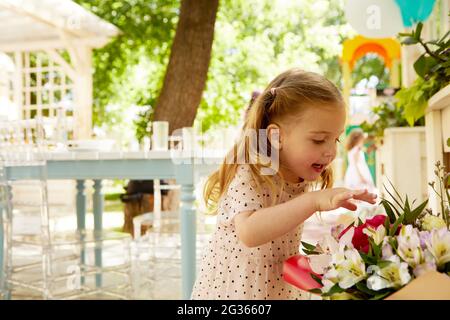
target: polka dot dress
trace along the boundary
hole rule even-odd
[[[300,239],[302,230],[301,226],[270,242],[257,247],[249,248],[239,241],[236,232],[233,218],[238,213],[251,210],[256,210],[265,207],[265,203],[271,203],[273,196],[278,197],[277,203],[282,203],[305,191],[308,183],[292,183],[284,181],[276,176],[274,180],[277,185],[284,184],[284,190],[280,197],[264,188],[262,193],[258,192],[256,185],[250,174],[250,167],[242,165],[238,168],[237,173],[219,204],[216,229],[204,253],[200,271],[192,293],[192,299],[297,299],[304,299],[301,291],[283,281],[282,276],[283,261],[299,252]]]

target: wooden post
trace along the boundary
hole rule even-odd
[[[22,52],[18,51],[14,51],[14,57],[15,71],[13,84],[14,96],[14,103],[17,108],[17,113],[18,119],[22,119],[23,118],[23,114],[22,110],[23,106],[23,98],[22,94],[23,86],[23,67]]]
[[[75,70],[74,89],[74,139],[87,139],[91,138],[92,128],[92,103],[93,99],[92,94],[93,94],[92,73],[92,51],[90,47],[84,46],[76,48],[72,46],[70,51],[71,59]]]

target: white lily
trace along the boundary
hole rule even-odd
[[[384,226],[385,225],[380,225],[375,229],[371,227],[364,228],[362,232],[367,235],[373,239],[376,245],[378,245],[383,242],[384,239],[386,235],[386,230]]]
[[[395,255],[394,254],[392,247],[389,243],[387,236],[383,241],[382,250],[382,259],[385,260],[390,260],[388,259]]]
[[[321,289],[323,293],[325,293],[329,291],[337,282],[335,282],[327,278],[323,277],[322,280],[323,287]]]
[[[351,287],[358,282],[366,278],[366,273],[365,266],[364,262],[356,249],[352,248],[347,248],[344,252],[340,251],[340,252],[333,255],[333,260],[337,262],[334,263],[332,268],[323,276],[334,283],[339,283],[340,288],[346,289]]]
[[[345,228],[346,227],[342,224],[340,224],[332,227],[330,232],[332,237],[337,241],[339,241],[339,236],[341,233]]]
[[[313,271],[319,274],[324,274],[329,268],[331,264],[338,265],[345,259],[344,252],[346,247],[352,247],[351,240],[353,236],[354,230],[350,229],[345,235],[343,235],[339,242],[331,235],[327,235],[319,242],[318,246],[323,250],[324,254],[313,255],[309,256],[310,265]]]
[[[420,264],[424,262],[424,254],[422,250],[420,242],[420,238],[418,230],[411,225],[403,225],[400,233],[397,237],[398,245],[397,254],[413,268]]]
[[[415,277],[418,277],[430,271],[436,271],[437,267],[433,257],[432,257],[431,253],[427,250],[425,252],[425,261],[415,267],[413,270]]]
[[[432,230],[431,235],[426,244],[428,249],[433,256],[435,260],[438,267],[442,266],[450,261],[450,232],[447,228],[443,228],[438,230]]]
[[[374,274],[370,276],[367,280],[367,287],[372,290],[377,291],[381,290],[385,288],[399,288],[406,284],[411,280],[411,276],[408,269],[408,264],[404,262],[400,262],[399,257],[394,255],[389,259],[390,263],[386,266],[380,269],[378,266],[372,266],[371,271],[374,271]]]

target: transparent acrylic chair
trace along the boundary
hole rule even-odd
[[[164,298],[174,299],[172,295],[166,296],[157,289],[167,287],[175,287],[180,286],[181,276],[181,247],[180,224],[180,212],[178,205],[170,211],[163,210],[161,191],[166,189],[173,193],[177,193],[181,186],[174,184],[162,185],[159,180],[154,180],[154,208],[152,212],[148,212],[133,219],[134,233],[134,248],[133,259],[135,263],[137,287],[143,288],[149,290],[153,293],[159,292],[150,297],[159,299]],[[199,262],[204,246],[208,239],[208,234],[203,233],[203,227],[197,233],[197,259]],[[145,226],[146,232],[142,235],[142,226]],[[173,201],[178,202],[179,198],[175,195]],[[198,224],[201,225],[201,218]]]
[[[48,198],[46,148],[45,136],[42,124],[38,119],[0,123],[0,208],[2,208],[2,229],[4,236],[0,237],[4,243],[0,252],[0,261],[2,266],[1,283],[2,296],[8,299],[12,297],[12,292],[23,298],[35,297],[46,299],[63,298],[67,299],[96,297],[104,295],[116,298],[129,298],[131,289],[131,268],[130,239],[128,235],[102,232],[74,232],[62,233],[52,229]],[[98,254],[100,246],[105,254],[110,243],[119,243],[123,245],[123,262],[114,266],[96,267],[90,258],[90,252]],[[122,274],[125,281],[100,288],[89,284],[90,279],[107,272]],[[18,184],[25,184],[37,194],[38,198],[22,201],[16,201],[13,196],[13,189]],[[36,180],[12,181],[9,173],[18,166],[36,174]],[[19,235],[16,227],[26,224],[30,226],[38,225],[37,230],[22,230]],[[37,223],[29,223],[37,216]],[[18,217],[23,219],[17,224]],[[40,296],[31,296],[37,292]]]

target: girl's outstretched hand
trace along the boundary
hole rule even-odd
[[[372,193],[369,193],[366,189],[362,190],[352,190],[345,188],[331,188],[333,189],[328,189],[317,191],[316,197],[317,195],[316,207],[317,211],[328,211],[336,209],[342,207],[352,211],[356,211],[357,205],[351,200],[357,200],[364,201],[371,204],[375,204],[377,195]]]

